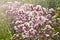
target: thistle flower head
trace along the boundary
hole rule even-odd
[[[46,27],[44,28],[44,30],[42,30],[42,34],[45,35],[48,37],[50,34],[48,34],[46,33],[47,27],[48,29],[52,29],[52,27],[49,24],[47,25],[45,23],[47,22],[48,23],[50,20],[49,21],[50,17],[52,17],[50,13],[52,13],[52,11],[54,11],[53,9],[50,9],[49,10],[44,7],[42,7],[41,5],[33,5],[33,4],[23,4],[21,5],[21,3],[16,1],[12,3],[11,2],[8,2],[8,4],[3,5],[3,7],[5,11],[7,14],[12,14],[14,19],[14,30],[19,32],[22,33],[22,36],[23,38],[29,37],[30,35],[35,36],[40,33],[38,31],[40,31],[38,30],[40,28],[40,26],[46,25]],[[51,31],[51,30],[48,30],[48,31]],[[49,13],[49,12],[51,12]],[[38,29],[37,29],[38,28]]]

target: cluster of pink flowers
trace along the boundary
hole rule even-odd
[[[13,15],[13,18],[14,18],[13,24],[14,23],[14,30],[16,30],[16,32],[21,32],[22,33],[22,36],[23,38],[26,38],[26,37],[32,37],[35,36],[40,33],[38,31],[40,31],[38,30],[41,26],[46,25],[46,28],[43,29],[42,32],[44,34],[43,30],[45,30],[45,29],[48,28],[48,31],[49,29],[54,29],[50,25],[49,23],[51,23],[51,21],[49,20],[51,16],[52,17],[51,13],[54,11],[52,8],[51,9],[47,9],[47,8],[41,6],[41,5],[33,5],[33,4],[23,4],[15,1],[13,4],[12,2],[8,2],[8,4],[5,5],[4,3],[3,7],[5,11],[8,15],[9,13]],[[49,36],[49,35],[46,35],[46,36]],[[40,36],[38,35],[38,36]],[[48,24],[47,24],[48,23]],[[47,25],[46,24],[47,24]],[[50,32],[49,32],[50,33]]]

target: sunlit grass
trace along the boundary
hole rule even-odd
[[[7,16],[6,18],[6,16],[1,7],[0,8],[0,40],[9,40],[11,36],[11,34],[8,28],[9,21]]]

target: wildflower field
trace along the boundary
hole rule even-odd
[[[0,40],[60,40],[60,0],[0,0]]]

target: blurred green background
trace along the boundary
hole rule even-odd
[[[54,19],[60,18],[60,0],[0,0],[0,6],[1,6],[1,4],[7,3],[6,2],[11,1],[14,2],[14,1],[18,1],[23,3],[32,3],[32,4],[36,4],[36,5],[38,4],[41,5],[47,8],[54,8],[55,9],[54,15],[57,15]],[[3,12],[3,9],[0,7],[0,40],[10,40],[11,37],[12,35],[12,33],[9,31],[8,27],[10,23],[9,18],[11,18],[9,16],[7,17],[5,13]],[[53,25],[54,28],[55,28],[55,31],[60,32],[60,26],[59,25],[60,25],[60,21],[57,22],[57,24]],[[58,40],[57,38],[56,40]],[[57,14],[58,14],[58,15]],[[58,26],[59,26],[59,27]],[[60,39],[59,40],[60,40]]]

